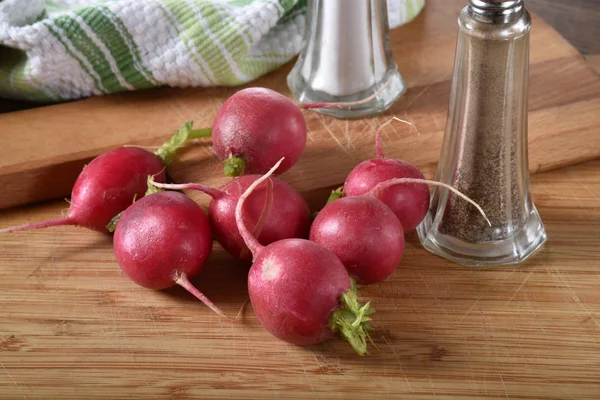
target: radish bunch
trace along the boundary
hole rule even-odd
[[[451,187],[434,181],[427,181],[417,168],[403,161],[384,157],[380,141],[381,128],[376,135],[376,157],[358,164],[348,175],[342,190],[333,191],[327,204],[313,220],[306,202],[294,188],[274,175],[286,171],[298,161],[305,147],[307,130],[301,109],[286,97],[269,89],[250,88],[239,91],[228,99],[218,112],[212,127],[194,130],[190,121],[154,153],[136,147],[123,147],[101,154],[84,168],[73,188],[70,209],[65,217],[45,222],[3,229],[0,233],[60,225],[76,225],[102,232],[114,231],[114,255],[123,273],[140,286],[159,291],[179,284],[221,317],[226,315],[190,282],[207,264],[213,248],[213,235],[225,250],[238,260],[252,263],[248,275],[249,297],[259,321],[273,335],[292,344],[307,345],[319,343],[337,333],[349,342],[359,355],[366,354],[372,312],[370,302],[361,304],[355,283],[369,285],[382,281],[392,274],[402,259],[405,233],[414,230],[421,222],[429,205],[429,184],[445,187],[471,203],[486,217],[480,207]],[[214,153],[224,162],[225,174],[235,178],[216,189],[199,183],[167,184],[164,169],[172,160],[176,151],[189,139],[212,135]],[[176,190],[199,190],[211,197],[207,215],[193,200]],[[302,108],[319,108],[324,104],[305,104]]]

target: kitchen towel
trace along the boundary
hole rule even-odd
[[[305,24],[306,0],[0,0],[0,96],[49,103],[95,95],[162,86],[183,87],[198,86],[235,86],[254,80],[290,60],[300,51]],[[417,15],[424,5],[424,0],[388,0],[390,25],[396,26],[409,21]]]

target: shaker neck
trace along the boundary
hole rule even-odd
[[[523,0],[469,0],[468,10],[470,15],[477,20],[485,23],[496,24],[508,23],[518,19],[523,15],[524,9]]]

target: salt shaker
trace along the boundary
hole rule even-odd
[[[319,112],[339,117],[356,117],[380,113],[388,109],[405,90],[406,86],[393,59],[389,38],[388,17],[386,0],[309,0],[303,50],[288,77],[288,84],[295,98],[301,103],[312,103],[365,102],[350,107],[336,108],[319,108]]]
[[[469,0],[469,4],[461,11],[458,21],[459,29],[446,130],[435,180],[451,185],[479,204],[486,213],[491,226],[474,207],[445,189],[433,188],[429,212],[418,230],[420,241],[426,249],[443,257],[468,266],[478,266],[519,263],[536,251],[546,241],[546,234],[540,217],[531,199],[528,163],[527,121],[528,115],[528,83],[530,15],[524,7],[523,0],[500,1],[486,0]]]

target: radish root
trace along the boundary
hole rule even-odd
[[[186,290],[203,303],[214,312],[223,317],[229,319],[224,313],[190,282],[186,274],[175,271],[174,274],[174,282]]]
[[[247,298],[242,305],[235,318],[235,320],[239,320],[242,316],[245,308],[248,303],[250,302],[250,298]]]
[[[285,157],[282,157],[267,173],[260,177],[252,183],[240,197],[236,206],[235,213],[236,223],[240,232],[240,234],[244,240],[252,254],[254,259],[256,259],[256,255],[265,247],[259,243],[256,238],[247,228],[242,217],[242,211],[245,200],[249,197],[256,187],[269,178],[281,164]]]
[[[48,227],[57,226],[75,225],[75,222],[69,217],[63,217],[55,219],[32,224],[28,224],[1,229],[0,233],[5,233],[14,232],[18,231],[25,230],[39,229]]]
[[[149,182],[152,186],[163,189],[172,190],[197,190],[202,192],[208,195],[214,199],[217,199],[225,195],[221,190],[213,188],[200,184],[195,183],[179,184],[169,184],[156,182],[150,178]]]
[[[267,219],[269,218],[272,207],[273,197],[273,183],[271,179],[267,179],[267,187],[266,200],[262,210],[258,221],[253,232],[254,237],[258,238],[263,229]],[[244,258],[250,250],[249,250],[247,246],[241,250],[240,254],[240,258]]]
[[[408,121],[399,118],[394,116],[392,118],[380,125],[376,133],[376,157],[379,158],[384,158],[384,153],[382,148],[381,139],[381,133],[384,127],[385,127],[394,121],[398,121],[410,125],[408,126],[413,126],[413,124]]]
[[[414,178],[397,178],[379,183],[364,195],[368,196],[375,197],[383,190],[393,185],[405,183],[414,183],[429,184],[427,185],[442,187],[449,190],[475,207],[487,222],[489,226],[493,226],[490,221],[481,207],[481,206],[458,190],[447,184],[441,182]]]

